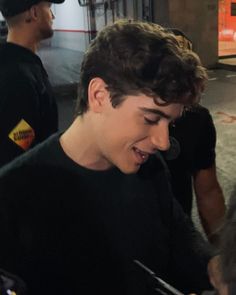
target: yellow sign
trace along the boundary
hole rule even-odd
[[[35,137],[35,133],[33,128],[23,119],[14,127],[14,128],[9,134],[8,136],[11,140],[25,151],[29,149]]]

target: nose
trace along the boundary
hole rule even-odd
[[[153,126],[153,129],[150,136],[152,145],[157,149],[161,151],[165,151],[169,150],[170,146],[169,129],[168,124],[164,123],[156,126]]]

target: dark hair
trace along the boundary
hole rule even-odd
[[[177,39],[178,43],[179,43],[180,47],[187,49],[192,50],[192,42],[184,32],[179,29],[175,28],[167,28],[168,31],[173,33]]]
[[[160,26],[156,24],[134,21],[122,20],[104,28],[91,43],[82,63],[78,93],[77,114],[80,115],[87,111],[88,107],[88,98],[87,94],[88,86],[91,80],[96,77],[102,78],[107,85],[111,98],[112,105],[115,107],[124,100],[124,95],[134,95],[142,93],[155,98],[159,97],[167,103],[179,102],[188,105],[199,101],[207,75],[197,55],[190,51],[179,48],[178,43],[172,33],[168,32]]]
[[[236,282],[236,203],[235,192],[230,199],[229,208],[226,215],[224,224],[221,230],[220,239],[220,264],[222,272],[223,279],[225,283],[229,285],[233,283],[235,284]]]

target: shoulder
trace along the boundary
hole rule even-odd
[[[33,148],[24,153],[13,160],[4,166],[0,169],[0,179],[6,177],[11,174],[16,172],[17,175],[17,171],[24,170],[29,173],[31,168],[33,171],[33,169],[37,170],[37,168],[44,165],[44,163],[47,163],[47,159],[53,159],[55,152],[55,147],[53,150],[53,146],[59,145],[58,141],[59,133],[55,133],[47,139]],[[48,157],[51,153],[52,153],[52,155]]]
[[[205,133],[212,132],[214,133],[215,129],[214,123],[211,115],[208,109],[200,105],[192,107],[184,112],[181,118],[177,119],[173,127],[170,128],[170,135],[175,137],[182,142],[186,141],[190,139],[194,142],[196,141],[198,137],[202,137]]]
[[[14,57],[5,60],[4,61],[2,56],[0,62],[1,62],[0,73],[0,89],[4,89],[15,90],[13,89],[19,87],[18,90],[23,89],[23,90],[27,87],[38,84],[37,83],[38,77],[41,69],[40,64],[37,63],[32,61],[27,62],[27,60],[19,60],[19,58],[14,59]]]
[[[185,112],[181,118],[180,120],[189,122],[193,124],[203,124],[201,123],[212,118],[210,113],[209,110],[201,105],[197,105],[185,111]]]
[[[37,83],[34,79],[29,77],[25,72],[20,70],[19,68],[15,69],[9,67],[6,74],[5,74],[0,71],[0,88],[1,96],[0,101],[1,107],[1,111],[8,110],[8,107],[11,111],[14,110],[17,114],[19,110],[25,109],[32,107],[33,109],[37,107],[40,95],[38,88]],[[14,109],[13,107],[14,104]]]
[[[67,170],[61,167],[52,166],[52,165],[44,163],[40,165],[39,163],[24,163],[21,165],[16,165],[12,164],[7,167],[0,175],[0,202],[5,199],[10,201],[11,199],[13,203],[25,202],[23,201],[32,199],[36,201],[39,200],[44,200],[51,203],[50,199],[51,200],[59,199],[61,195],[65,196],[68,195],[68,190],[72,189],[76,189],[78,183],[78,179],[74,173],[71,173]]]
[[[8,65],[1,67],[0,72],[0,89],[1,91],[10,92],[22,92],[34,88],[37,82],[35,78],[34,71],[32,68],[23,66],[19,64],[14,64],[14,65],[10,63]]]

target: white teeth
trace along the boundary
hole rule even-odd
[[[148,154],[143,152],[136,148],[135,147],[136,152],[138,152],[142,158],[143,159],[147,159],[145,158],[149,155]]]

